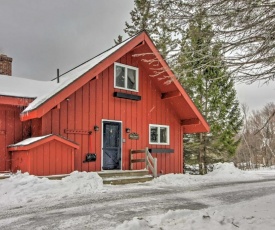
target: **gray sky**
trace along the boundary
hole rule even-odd
[[[242,84],[236,84],[237,95],[240,102],[240,103],[244,103],[248,105],[249,107],[249,111],[262,109],[266,104],[271,102],[275,103],[275,85],[274,81],[270,81],[268,85],[260,82],[256,82],[250,85]]]
[[[113,39],[121,34],[127,37],[123,32],[125,25],[125,21],[129,21],[130,17],[129,13],[133,8],[134,5],[133,0],[0,0],[0,52],[13,58],[13,76],[44,80],[50,80],[56,76],[56,69],[59,68],[61,73],[66,71],[89,59],[114,45]],[[245,103],[252,109],[261,109],[265,104],[274,100],[275,85],[273,81],[267,86],[259,87],[259,82],[252,85],[237,85],[238,96],[241,103]]]
[[[125,21],[129,21],[130,16],[129,12],[133,9],[133,1],[127,0],[19,0],[0,0],[0,53],[3,53],[13,58],[13,76],[49,80],[56,76],[56,69],[59,68],[61,73],[66,71],[89,59],[114,45],[113,39],[123,32],[125,25]]]

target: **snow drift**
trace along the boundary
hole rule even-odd
[[[39,178],[35,176],[30,175],[27,173],[18,173],[11,176],[10,178],[0,181],[0,206],[7,204],[21,204],[30,202],[41,201],[49,199],[61,199],[65,197],[70,196],[80,195],[93,193],[102,190],[103,186],[103,182],[101,177],[97,173],[93,172],[75,172],[77,171],[71,173],[68,177],[64,178],[61,180],[50,180],[46,178]]]
[[[223,181],[239,181],[256,180],[261,179],[263,178],[257,175],[252,175],[250,172],[241,170],[235,167],[233,163],[216,163],[215,165],[214,163],[213,171],[205,175],[201,175],[179,174],[171,174],[163,175],[153,180],[152,184],[153,183],[156,185],[164,185],[185,186],[194,185],[202,183],[211,183]]]

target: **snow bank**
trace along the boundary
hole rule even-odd
[[[5,179],[0,181],[0,206],[4,205],[19,204],[38,201],[40,202],[44,200],[50,199],[61,199],[65,197],[70,196],[88,194],[98,191],[103,189],[103,182],[101,177],[97,173],[91,172],[72,172],[69,176],[60,180],[50,180],[46,178],[39,178],[35,176],[30,175],[27,173],[19,173],[12,175],[9,179]]]
[[[30,202],[43,202],[49,199],[53,199],[57,200],[68,197],[71,197],[89,194],[103,190],[103,182],[101,176],[100,178],[96,172],[73,172],[67,177],[60,180],[50,180],[46,178],[39,178],[35,176],[32,176],[27,173],[22,174],[18,173],[13,175],[8,179],[0,180],[0,206],[16,205],[23,204]],[[242,171],[234,167],[233,163],[220,163],[215,164],[213,172],[206,175],[170,174],[161,176],[148,183],[149,186],[193,186],[191,185],[199,186],[206,183],[212,183],[234,181],[241,181],[262,179],[263,178],[262,174],[246,171]],[[116,187],[116,189],[123,189],[125,187]],[[115,189],[112,186],[107,189]],[[274,177],[274,173],[269,175]]]
[[[129,221],[126,221],[122,224],[116,227],[116,230],[152,230],[156,229],[171,230],[188,230],[190,229],[203,230],[207,229],[216,230],[224,229],[223,230],[239,229],[248,230],[258,229],[271,230],[275,229],[275,194],[270,196],[262,197],[252,201],[245,201],[237,204],[229,205],[224,205],[217,207],[213,207],[201,210],[179,210],[173,211],[171,210],[164,214],[142,218],[136,217]]]
[[[161,176],[155,179],[154,179],[152,183],[158,185],[168,185],[183,186],[194,185],[202,183],[220,182],[229,181],[242,181],[253,180],[264,179],[260,176],[255,174],[251,174],[250,172],[241,170],[235,167],[233,163],[216,163],[218,164],[214,164],[214,166],[213,171],[205,175],[201,175],[179,174],[169,174]]]

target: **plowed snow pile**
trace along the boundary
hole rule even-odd
[[[103,186],[103,182],[101,177],[97,173],[91,172],[72,172],[69,176],[60,180],[50,180],[46,178],[39,178],[35,176],[30,175],[27,173],[22,174],[18,173],[13,175],[9,178],[0,181],[0,206],[7,204],[21,204],[30,202],[35,201],[45,201],[50,198],[53,199],[61,199],[68,196],[80,195],[93,193],[102,190]]]
[[[171,174],[163,175],[157,178],[152,182],[156,185],[168,185],[183,186],[194,185],[204,183],[222,182],[227,181],[225,182],[232,181],[242,181],[255,180],[262,179],[262,177],[258,175],[254,175],[247,171],[244,171],[239,169],[235,167],[233,163],[216,163],[218,164],[214,164],[214,166],[213,171],[205,175],[201,175],[179,174]]]

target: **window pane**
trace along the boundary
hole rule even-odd
[[[116,85],[117,87],[121,87],[125,88],[125,67],[120,66],[116,66]]]
[[[167,128],[165,127],[160,127],[160,143],[167,143]]]
[[[105,129],[104,138],[105,142],[104,143],[105,147],[119,147],[120,145],[119,140],[120,140],[119,136],[120,134],[119,127],[116,123],[115,125],[109,124],[103,124],[105,125]]]
[[[127,88],[130,89],[136,90],[136,70],[132,69],[127,69]]]
[[[157,143],[158,141],[158,128],[156,127],[151,127],[150,130],[150,142],[153,143]]]

